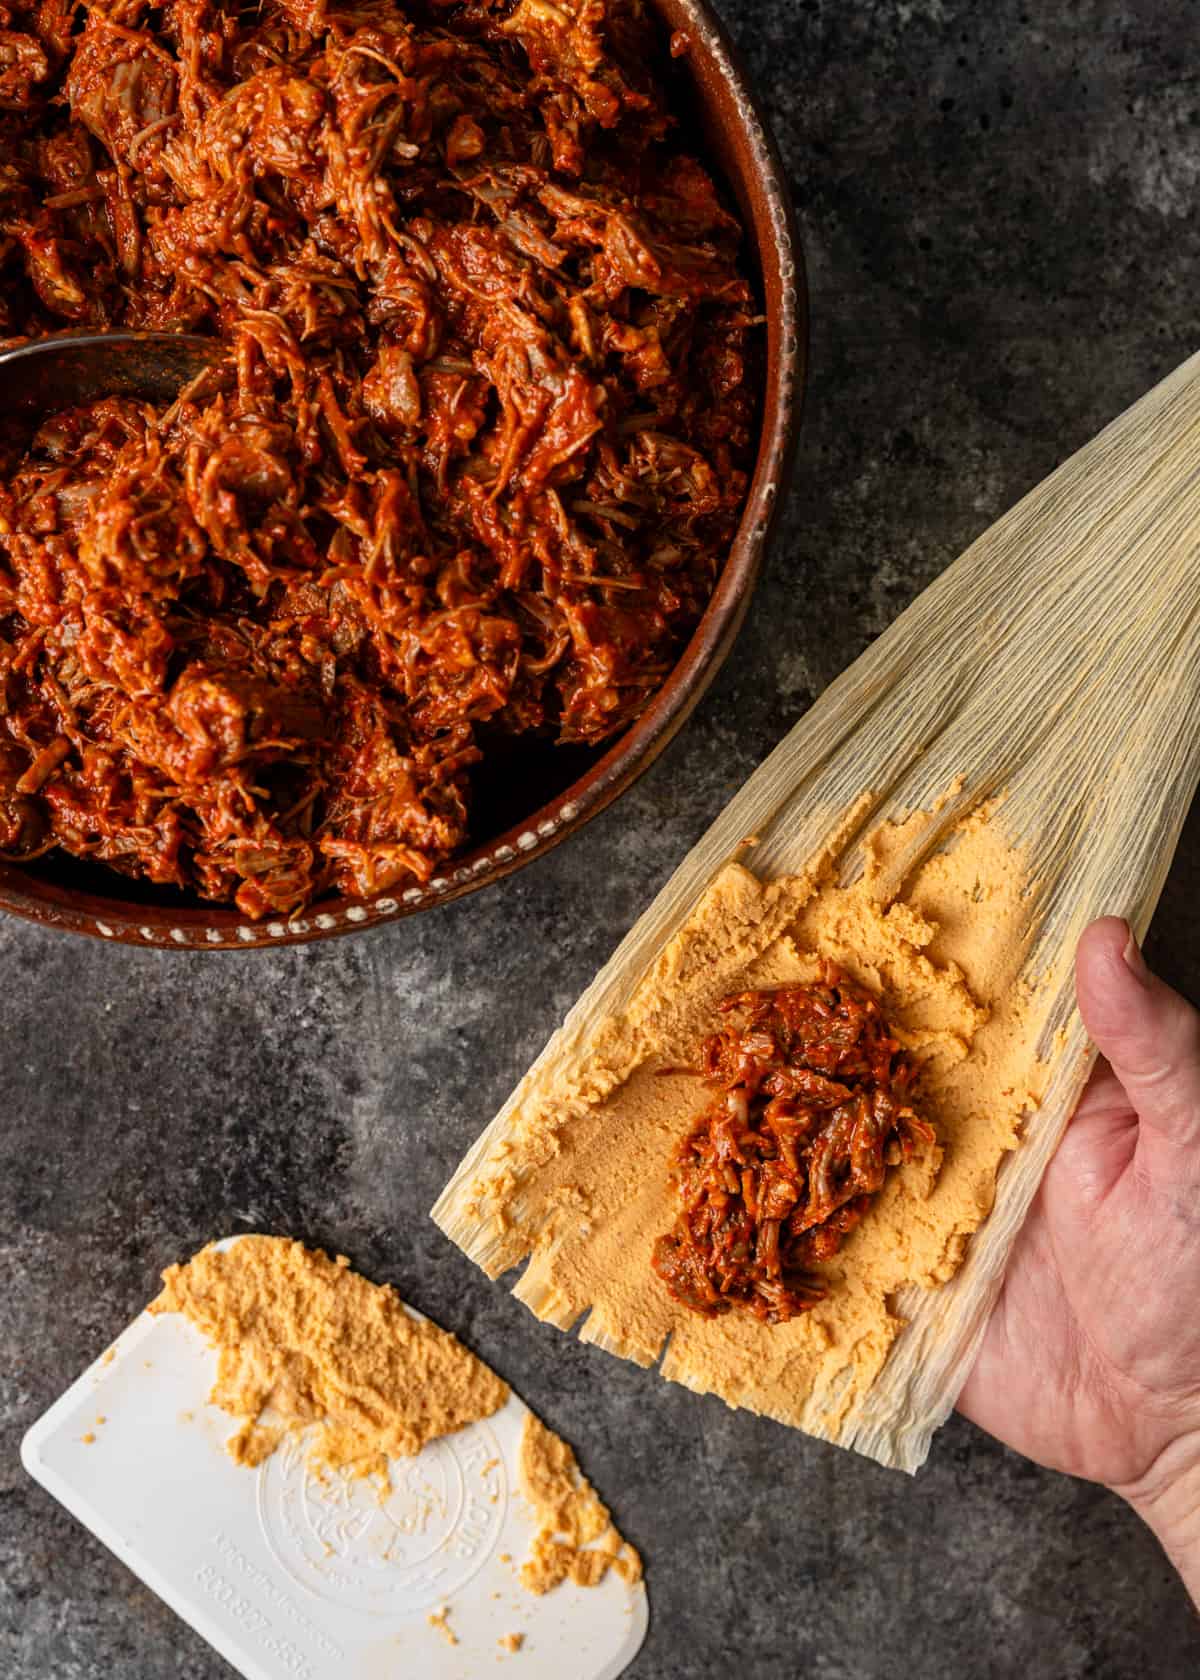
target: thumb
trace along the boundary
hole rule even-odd
[[[1127,921],[1108,916],[1092,923],[1083,933],[1076,953],[1076,991],[1083,1022],[1102,1055],[1107,1059],[1139,1118],[1139,1146],[1145,1144],[1152,1157],[1165,1149],[1178,1179],[1181,1151],[1186,1157],[1186,1178],[1200,1177],[1200,1014],[1183,997],[1148,970]]]

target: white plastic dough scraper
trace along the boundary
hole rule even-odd
[[[21,1457],[28,1471],[248,1680],[474,1680],[511,1673],[514,1680],[615,1680],[637,1654],[648,1624],[646,1592],[611,1572],[599,1586],[583,1589],[567,1581],[539,1599],[522,1588],[517,1575],[535,1534],[533,1515],[517,1486],[518,1452],[527,1408],[514,1394],[497,1415],[429,1444],[417,1457],[392,1463],[392,1492],[383,1500],[373,1485],[313,1470],[300,1438],[289,1438],[256,1470],[236,1465],[223,1449],[232,1419],[206,1402],[216,1372],[216,1355],[183,1316],[142,1314],[32,1427],[24,1438]]]

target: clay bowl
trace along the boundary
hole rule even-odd
[[[670,676],[642,716],[607,749],[568,749],[517,742],[500,757],[489,753],[481,767],[474,794],[474,832],[480,837],[473,849],[450,861],[426,887],[394,890],[362,902],[331,897],[290,920],[253,921],[179,892],[125,880],[106,868],[54,853],[27,867],[0,863],[0,908],[48,927],[130,944],[203,950],[244,949],[321,939],[412,914],[498,881],[558,845],[624,792],[666,747],[702,696],[730,651],[747,609],[788,472],[797,430],[805,370],[806,304],[803,269],[783,166],[728,36],[706,0],[654,0],[666,30],[685,30],[690,48],[676,64],[685,123],[694,122],[703,137],[705,154],[736,199],[748,232],[746,260],[753,265],[768,321],[761,434],[751,486],[738,532],[706,612]]]

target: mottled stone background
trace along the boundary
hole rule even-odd
[[[915,1483],[672,1387],[543,1327],[471,1268],[424,1217],[451,1168],[620,935],[749,770],[819,691],[975,534],[1198,343],[1200,104],[1196,7],[1177,0],[1019,6],[1015,0],[724,0],[774,122],[794,184],[812,283],[812,375],[803,443],[786,520],[742,639],[695,721],[635,791],[574,841],[500,888],[389,929],[311,948],[226,958],[123,951],[0,924],[0,1243],[0,1672],[11,1680],[217,1680],[226,1666],[24,1475],[16,1457],[22,1430],[147,1299],[163,1264],[239,1227],[288,1232],[337,1249],[460,1333],[572,1442],[649,1561],[653,1622],[636,1680],[706,1680],[732,1663],[741,1676],[873,1680],[891,1675],[1182,1680],[1200,1670],[1200,1626],[1151,1538],[1113,1497],[1030,1466],[954,1420]],[[1152,957],[1171,979],[1200,995],[1200,823],[1192,822],[1152,938]]]

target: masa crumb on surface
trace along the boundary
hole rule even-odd
[[[427,1618],[428,1624],[442,1635],[450,1645],[455,1646],[459,1644],[458,1637],[451,1628],[448,1620],[450,1612],[450,1607],[444,1605],[435,1612],[431,1612]]]

